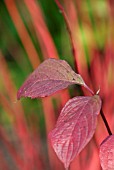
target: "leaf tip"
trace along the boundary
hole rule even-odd
[[[20,100],[20,98],[24,97],[23,93],[25,93],[21,87],[17,92],[17,100]]]
[[[17,100],[20,100],[21,96],[20,94],[20,90],[18,90],[17,95]]]

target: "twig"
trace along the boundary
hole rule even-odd
[[[77,73],[78,73],[78,69],[76,59],[76,51],[73,38],[71,29],[69,21],[64,9],[60,2],[57,0],[55,0],[55,1],[63,16],[66,26],[70,39],[71,46],[72,50],[72,54],[74,58],[75,64],[75,68]]]
[[[109,135],[112,135],[112,133],[108,123],[103,112],[102,107],[101,108],[100,114],[102,118],[104,123]]]

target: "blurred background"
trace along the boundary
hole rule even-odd
[[[76,57],[73,57],[70,44],[69,37],[63,17],[54,0],[0,0],[0,170],[64,170],[62,163],[59,161],[50,145],[48,137],[49,131],[53,129],[61,109],[68,100],[68,99],[81,94],[77,85],[71,86],[69,89],[63,90],[49,97],[41,99],[36,99],[32,100],[28,98],[24,98],[19,101],[16,100],[17,91],[29,74],[43,61],[48,58],[54,58],[66,60],[75,71],[75,63],[77,62],[79,72],[83,77],[85,81],[95,92],[100,88],[100,94],[103,100],[103,110],[113,133],[114,129],[114,96],[114,25],[114,1],[112,0],[60,0],[61,3],[64,8],[69,21],[75,43]],[[72,163],[69,170],[101,170],[98,153],[99,151],[99,146],[102,141],[108,134],[100,115],[99,114],[97,128],[94,137],[76,159]],[[84,90],[85,95],[90,95]]]

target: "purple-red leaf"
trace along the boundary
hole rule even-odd
[[[103,170],[114,170],[114,135],[110,135],[112,136],[109,136],[101,143],[100,148],[100,155],[99,153],[101,165]]]
[[[90,97],[83,97],[85,96],[80,97],[76,97],[68,101],[65,106],[62,110],[58,119],[57,122],[55,129],[50,132],[49,137],[51,141],[51,143],[56,153],[59,158],[64,164],[64,165],[67,170],[69,166],[71,161],[73,160],[75,156],[77,156],[90,140],[92,137],[95,131],[96,126],[97,116],[100,111],[101,107],[101,100],[99,96],[97,95]]]
[[[62,60],[51,59],[47,59],[31,74],[18,91],[17,98],[19,99],[22,97],[32,97],[30,98],[44,97],[48,96],[55,92],[59,90],[61,90],[69,86],[69,85],[76,84],[84,85],[85,87],[85,84],[81,76],[80,75],[75,73],[66,61]]]

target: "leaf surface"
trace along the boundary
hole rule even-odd
[[[22,97],[32,97],[30,98],[44,97],[48,96],[57,91],[66,88],[70,85],[75,84],[85,85],[85,84],[81,76],[80,75],[75,73],[66,61],[62,60],[52,59],[53,58],[45,60],[42,64],[39,65],[39,66],[28,78],[21,87],[18,91],[17,95],[17,99],[19,99]]]
[[[100,155],[100,162],[103,170],[114,170],[114,135],[110,135],[112,136],[109,136],[101,143],[100,148],[100,152],[99,157]]]
[[[51,143],[56,153],[59,158],[64,164],[64,165],[67,170],[69,166],[71,161],[78,155],[91,139],[95,131],[96,126],[97,116],[100,111],[101,107],[101,100],[99,96],[97,95],[90,97],[81,96],[83,97],[76,97],[68,101],[65,106],[62,110],[58,119],[57,122],[55,129],[54,129],[50,132],[49,137],[51,141]]]

